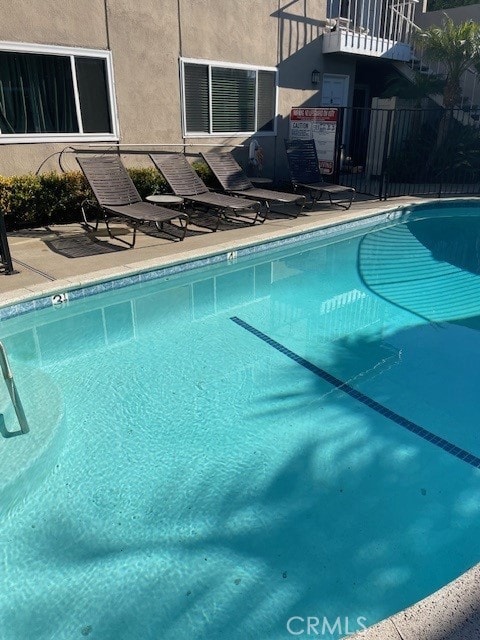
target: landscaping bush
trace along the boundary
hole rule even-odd
[[[0,176],[0,209],[5,215],[6,226],[9,231],[25,228],[30,228],[55,224],[77,222],[81,220],[81,203],[85,198],[94,198],[81,172],[71,172],[61,173],[50,172],[38,175],[31,174],[9,177]],[[156,192],[167,192],[168,188],[163,178],[154,168],[130,168],[128,171],[142,198]],[[212,185],[214,181],[211,172],[203,162],[194,162],[193,166],[207,184]]]
[[[22,176],[4,177],[0,176],[0,209],[4,213],[7,230],[35,227],[58,223],[66,223],[80,220],[80,205],[85,198],[91,196],[82,174],[78,172],[70,172],[62,174],[50,172],[39,175],[28,174]]]
[[[144,199],[148,196],[156,192],[162,193],[168,190],[167,184],[157,170],[152,167],[150,168],[131,168],[128,170],[131,177],[142,198]]]

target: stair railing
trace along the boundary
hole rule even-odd
[[[8,431],[4,423],[3,415],[0,414],[2,423],[0,426],[2,435],[5,437],[12,437],[18,435],[29,433],[29,426],[17,388],[14,379],[13,373],[9,363],[5,347],[1,341],[0,344],[0,366],[5,383],[21,430],[13,431]]]

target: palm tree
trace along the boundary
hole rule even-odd
[[[381,97],[388,98],[396,96],[405,99],[413,101],[416,108],[421,108],[426,98],[434,94],[441,95],[443,92],[445,83],[444,79],[436,75],[428,75],[415,70],[411,80],[397,73],[387,76],[385,89]]]
[[[442,147],[448,135],[453,115],[453,109],[460,104],[462,96],[461,82],[463,74],[469,69],[475,68],[480,71],[480,24],[472,21],[456,24],[445,14],[442,27],[432,26],[427,29],[417,32],[414,38],[414,42],[429,62],[439,62],[444,68],[443,106],[445,110],[439,123],[435,146],[432,150],[432,156]]]
[[[462,94],[461,87],[461,78],[468,68],[480,67],[480,23],[470,21],[459,24],[455,24],[446,14],[441,27],[432,26],[425,30],[419,31],[415,36],[414,40],[418,47],[423,53],[428,61],[441,63],[445,70],[445,84],[443,92],[443,101],[445,109],[452,109],[460,103]]]

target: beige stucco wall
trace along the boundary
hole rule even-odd
[[[112,49],[121,145],[164,143],[182,143],[179,57],[185,57],[275,67],[279,69],[278,114],[278,136],[258,137],[265,151],[266,162],[265,173],[280,175],[286,171],[282,139],[288,136],[288,117],[291,107],[300,105],[317,106],[321,104],[320,87],[312,87],[310,82],[311,70],[350,75],[353,81],[355,62],[353,58],[322,55],[321,40],[326,12],[326,0],[295,0],[287,5],[277,0],[165,0],[144,0],[136,4],[128,0],[106,0],[107,14],[104,0],[44,0],[19,0],[14,5],[0,0],[0,9],[4,4],[0,26],[0,40]],[[58,168],[58,154],[68,143],[55,144],[26,144],[0,145],[0,174],[5,175]],[[250,140],[235,136],[227,139],[217,137],[185,140],[190,144],[248,144]],[[62,167],[75,169],[74,157],[67,154],[62,159]],[[142,164],[144,158],[127,155],[127,163]],[[25,22],[25,15],[32,15],[37,4],[36,20]],[[247,161],[245,150],[238,155],[240,160]],[[190,146],[188,151],[200,151],[197,147]]]
[[[50,44],[99,48],[106,48],[106,34],[104,12],[104,0],[84,0],[80,2],[76,0],[40,0],[1,0],[0,41],[17,41],[29,43]]]
[[[418,12],[416,13],[415,22],[423,29],[427,28],[432,25],[441,25],[444,18],[445,13],[452,18],[455,23],[461,23],[470,20],[480,22],[480,4],[474,4],[476,5],[471,5],[435,11],[428,11],[424,13]]]

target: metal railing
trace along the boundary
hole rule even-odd
[[[0,366],[15,413],[17,417],[20,429],[16,431],[8,431],[5,425],[3,415],[0,413],[0,421],[1,419],[0,430],[2,435],[7,438],[28,433],[29,431],[29,426],[15,383],[13,373],[10,366],[5,348],[2,342],[0,342]]]
[[[417,0],[389,0],[385,1],[373,0],[328,0],[327,14],[330,32],[341,32],[337,42],[341,50],[354,50],[356,53],[375,56],[389,57],[393,59],[406,60],[410,58],[410,46],[411,33],[414,28],[414,17]],[[325,34],[327,42],[329,37],[328,27]]]
[[[343,128],[338,138],[344,141],[337,156],[334,181],[347,186],[353,186],[358,192],[384,199],[394,196],[408,195],[431,196],[480,194],[480,119],[476,114],[460,110],[446,110],[440,107],[424,109],[423,108],[344,108],[340,121]]]
[[[6,275],[10,275],[16,272],[13,267],[12,260],[8,243],[7,234],[5,225],[4,214],[0,212],[0,263],[1,267]]]
[[[327,14],[328,20],[324,35],[324,52],[346,52],[388,58],[404,62],[413,70],[430,75],[436,75],[442,78],[446,78],[446,67],[439,62],[431,63],[427,59],[413,36],[422,29],[414,22],[417,0],[328,0]],[[458,107],[465,111],[480,112],[480,78],[475,68],[471,67],[462,75],[461,84],[462,99]],[[443,104],[441,96],[431,96],[439,105]]]

